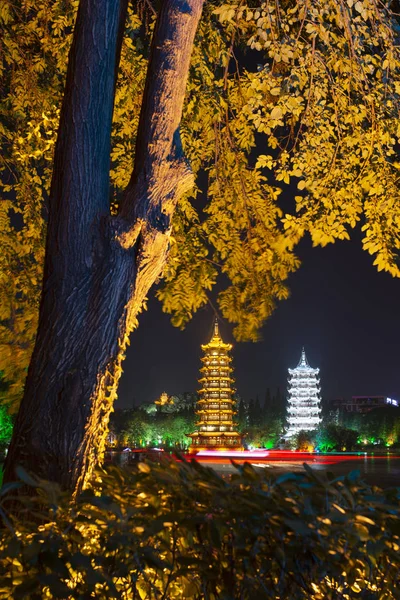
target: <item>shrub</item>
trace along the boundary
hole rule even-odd
[[[11,439],[13,426],[12,418],[9,414],[5,405],[0,405],[0,462],[4,459],[5,454]]]
[[[294,437],[291,441],[291,445],[297,450],[305,452],[311,452],[314,450],[315,442],[315,431],[300,430]]]
[[[257,471],[247,464],[239,467],[229,482],[210,469],[194,464],[171,462],[159,464],[140,463],[135,469],[124,471],[112,466],[98,473],[92,489],[85,491],[74,503],[50,483],[32,481],[28,474],[20,473],[25,483],[38,487],[39,499],[26,499],[24,520],[7,523],[1,537],[0,554],[0,598],[74,598],[177,599],[291,599],[394,599],[400,597],[399,575],[400,489],[382,490],[367,486],[354,474],[347,477],[321,477],[305,466],[305,474],[286,474],[273,480],[264,470]],[[4,489],[0,508],[4,512]]]

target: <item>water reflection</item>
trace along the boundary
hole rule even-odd
[[[400,486],[400,458],[388,456],[370,456],[365,455],[363,460],[349,460],[327,466],[323,465],[313,466],[319,470],[330,471],[337,475],[345,475],[355,470],[359,470],[361,476],[367,483],[383,487]]]
[[[400,457],[388,455],[363,455],[344,457],[339,455],[335,463],[335,457],[329,458],[328,465],[324,456],[313,455],[307,462],[314,469],[320,472],[332,472],[335,476],[346,475],[355,470],[359,471],[362,479],[369,484],[384,487],[400,486]],[[296,472],[303,471],[302,460],[291,461],[286,458],[285,462],[278,459],[271,461],[256,462],[255,468],[263,468],[276,475],[289,471]],[[109,452],[106,456],[106,462],[112,462],[124,467],[128,467],[143,458],[143,453],[127,452]],[[229,460],[223,461],[212,461],[206,460],[203,465],[213,468],[221,474],[228,475],[236,471]],[[146,452],[148,459],[159,460],[160,452]]]

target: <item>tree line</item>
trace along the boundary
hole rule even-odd
[[[290,448],[305,451],[317,450],[322,451],[385,450],[400,447],[400,410],[396,407],[390,406],[376,408],[365,414],[350,413],[330,410],[328,404],[323,411],[321,425],[314,431],[302,431],[289,441],[283,439],[286,423],[286,398],[279,387],[272,393],[268,388],[262,403],[258,398],[247,400],[237,397],[235,420],[238,424],[238,430],[244,435],[244,442],[247,447],[266,448]],[[172,403],[161,407],[154,404],[144,404],[129,410],[116,410],[111,419],[112,445],[117,446],[121,449],[125,446],[136,447],[160,446],[170,450],[186,450],[191,440],[186,436],[195,430],[197,395],[187,393],[171,397]]]

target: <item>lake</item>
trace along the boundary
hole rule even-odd
[[[363,480],[370,485],[376,485],[382,487],[389,487],[400,486],[400,457],[396,456],[370,456],[341,457],[337,462],[331,461],[329,463],[315,459],[304,460],[310,467],[321,473],[329,471],[336,476],[349,474],[351,471],[358,470]],[[262,462],[252,463],[255,468],[260,469],[267,469],[271,474],[278,475],[287,472],[301,472],[304,470],[302,461],[264,461]],[[235,469],[232,464],[224,463],[213,463],[208,461],[201,464],[214,468],[221,474],[228,474],[233,473]]]
[[[345,475],[355,470],[359,471],[362,479],[369,484],[384,487],[400,486],[400,455],[368,455],[360,453],[346,454],[315,454],[296,452],[284,452],[272,450],[263,453],[269,455],[258,458],[246,458],[244,453],[242,458],[234,458],[239,462],[247,460],[257,469],[267,469],[271,474],[278,475],[285,472],[302,472],[304,461],[312,468],[319,472],[331,471],[335,476]],[[221,453],[215,453],[214,456],[204,457],[197,456],[196,460],[201,464],[212,468],[222,475],[228,475],[234,472],[235,468],[228,456],[221,456]],[[134,453],[124,453],[114,452],[109,454],[112,461],[128,467],[134,457]],[[187,460],[193,459],[193,455],[184,455]],[[159,451],[156,457],[152,457],[157,460],[162,455]]]

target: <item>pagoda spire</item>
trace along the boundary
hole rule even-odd
[[[231,362],[230,352],[232,348],[232,344],[225,343],[222,339],[219,332],[218,320],[214,319],[213,333],[209,343],[201,346],[204,355],[202,359],[203,365],[201,372],[202,376],[199,381],[202,387],[199,392],[200,398],[197,404],[196,414],[198,418],[196,425],[199,429],[188,436],[192,441],[189,451],[194,452],[207,449],[220,450],[243,450],[242,437],[236,429],[238,424],[232,420],[236,413],[235,406],[235,401],[232,397],[234,393]]]
[[[218,319],[216,316],[214,320],[214,325],[213,334],[211,339],[216,338],[220,338],[219,327],[218,323]]]
[[[303,345],[302,350],[300,360],[297,366],[298,367],[308,367],[310,366],[307,359],[305,352],[304,346]]]

